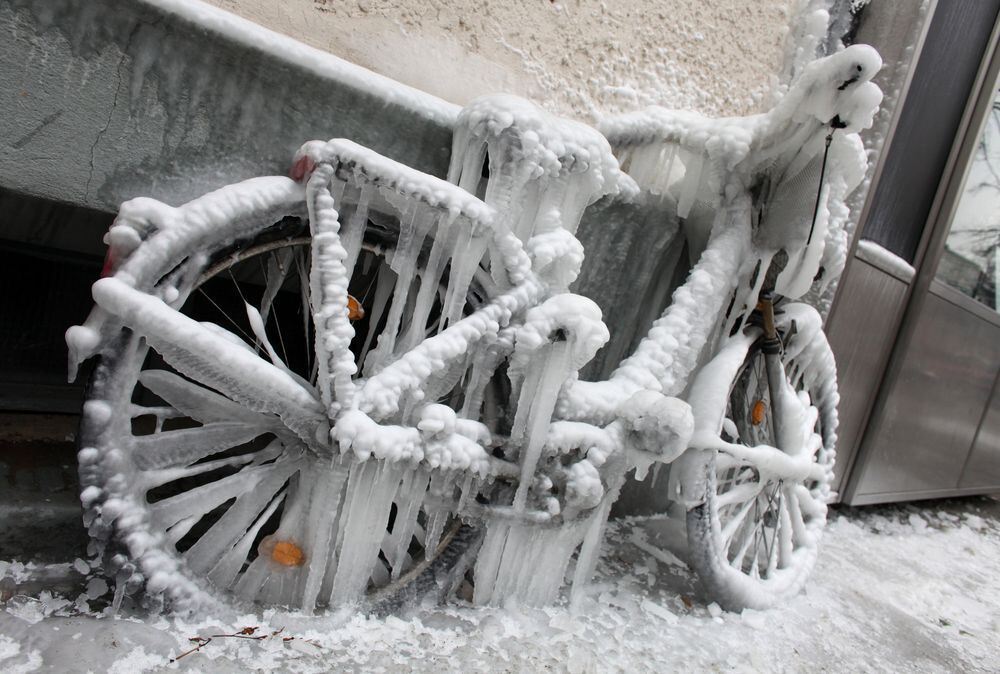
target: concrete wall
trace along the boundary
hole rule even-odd
[[[287,173],[293,152],[307,139],[347,137],[426,172],[441,174],[446,169],[450,148],[450,121],[458,110],[435,98],[386,81],[331,56],[287,40],[264,39],[258,27],[215,10],[208,16],[192,16],[189,3],[167,0],[0,0],[0,187],[43,198],[113,212],[123,200],[144,194],[177,204],[231,182],[255,176]],[[0,237],[10,226],[9,213],[0,213]]]
[[[625,111],[652,104],[726,115],[755,112],[782,66],[785,36],[796,0],[282,0],[208,0],[210,3],[370,69],[460,105],[481,94],[503,92],[518,94],[543,103],[553,111],[590,121],[602,113]]]
[[[459,106],[480,93],[507,91],[531,97],[554,111],[592,121],[597,115],[652,103],[733,115],[756,109],[780,70],[791,4],[806,0],[625,0],[615,3],[484,0],[362,0],[358,2],[323,0],[210,0],[246,16],[256,24],[203,3],[167,0],[0,0],[0,188],[113,213],[121,201],[141,194],[177,204],[223,184],[256,175],[285,172],[292,153],[304,140],[345,136],[419,169],[442,175],[450,148],[450,124]],[[289,36],[260,30],[259,24]]]

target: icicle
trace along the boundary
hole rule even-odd
[[[345,504],[345,518],[338,542],[339,559],[332,587],[330,604],[337,605],[357,600],[365,590],[371,571],[375,564],[386,529],[392,503],[400,483],[401,473],[398,467],[382,461],[366,461],[352,468]]]
[[[397,276],[397,282],[386,324],[376,347],[370,356],[374,361],[371,365],[373,374],[390,362],[394,353],[404,309],[410,298],[410,287],[416,274],[418,259],[425,236],[431,228],[436,213],[417,203],[411,203],[408,207],[408,211],[400,216],[400,233],[390,266]]]
[[[522,191],[521,198],[518,203],[518,210],[516,214],[517,218],[510,222],[511,231],[523,241],[527,241],[534,233],[539,219],[546,215],[545,202],[539,181],[535,180],[527,184]]]
[[[514,431],[523,429],[527,432],[520,458],[521,476],[513,504],[516,511],[524,511],[528,492],[531,486],[536,466],[544,445],[558,394],[565,381],[570,363],[570,350],[568,341],[557,341],[546,348],[539,364],[531,369],[532,386],[523,386],[518,401],[518,409],[511,437],[520,437],[514,435]],[[535,372],[538,376],[532,377]]]
[[[396,275],[385,262],[381,262],[377,273],[377,281],[372,308],[368,315],[368,329],[363,346],[358,360],[359,366],[365,376],[372,376],[374,368],[370,365],[367,357],[380,322],[392,296],[397,280]],[[376,360],[372,359],[372,363]]]
[[[487,532],[477,557],[474,572],[474,589],[473,602],[477,605],[489,605],[493,603],[495,594],[497,575],[511,527],[509,521],[493,520],[487,523]]]
[[[444,269],[449,260],[445,252],[453,249],[455,221],[454,216],[444,214],[439,220],[433,244],[425,266],[420,276],[420,284],[408,330],[402,342],[402,352],[408,351],[424,340],[429,315],[441,283]]]
[[[309,271],[306,265],[306,254],[301,247],[296,247],[295,252],[295,264],[298,274],[299,280],[300,296],[303,309],[302,313],[303,323],[303,335],[306,335],[307,350],[311,350],[308,345],[308,337],[311,333],[312,316],[311,285],[309,275]],[[318,361],[314,361],[313,366],[318,368]],[[309,381],[316,381],[310,374]],[[314,354],[310,353],[309,359],[314,358]]]
[[[588,205],[593,191],[585,183],[590,177],[585,174],[581,176],[574,176],[568,183],[560,208],[560,218],[561,226],[571,234],[575,235],[579,224]]]
[[[369,203],[376,189],[374,185],[367,181],[362,183],[356,206],[342,233],[343,246],[347,254],[344,263],[348,278],[352,278],[354,270],[361,248],[368,221]]]
[[[679,153],[679,147],[671,143],[666,145],[666,156],[663,163],[658,172],[653,189],[661,195],[667,195],[670,187],[673,169],[676,158]]]
[[[492,600],[492,604],[500,604],[512,599],[512,587],[522,563],[527,561],[524,554],[525,533],[523,525],[517,524],[512,524],[507,533],[506,540],[497,571]],[[526,564],[523,568],[528,568]]]
[[[440,541],[445,525],[449,519],[450,513],[444,509],[436,509],[429,514],[428,519],[428,526],[426,530],[425,541],[425,555],[429,557],[433,557],[440,543]]]
[[[457,505],[455,511],[460,514],[464,509],[475,491],[478,491],[479,486],[479,482],[474,480],[474,474],[467,474],[460,488],[460,497]]]
[[[407,488],[401,488],[400,497],[396,499],[397,511],[393,528],[394,542],[394,548],[386,551],[386,555],[392,567],[392,580],[398,579],[406,567],[406,563],[409,557],[409,547],[418,523],[418,516],[423,505],[431,473],[421,469],[409,472]]]
[[[333,538],[335,525],[338,519],[343,489],[349,474],[349,468],[342,461],[331,465],[317,468],[318,477],[317,484],[312,493],[302,535],[302,543],[306,558],[306,572],[300,575],[298,588],[296,594],[299,598],[299,605],[305,613],[311,613],[315,607],[327,569],[337,563],[332,553],[334,542]]]
[[[701,184],[704,161],[704,155],[699,152],[694,153],[684,153],[691,159],[684,164],[686,170],[681,187],[681,191],[678,200],[677,213],[679,218],[686,218],[697,196]]]
[[[462,156],[461,173],[460,179],[449,174],[449,182],[454,183],[471,194],[478,196],[477,191],[482,178],[482,169],[487,157],[487,147],[485,143],[477,143],[475,151],[466,149]],[[463,129],[462,133],[467,136],[468,132]],[[456,133],[456,139],[460,135]]]
[[[620,149],[616,153],[620,168],[625,173],[631,173],[629,169],[634,155],[634,149],[631,145]]]
[[[604,503],[593,510],[582,543],[573,577],[570,603],[572,608],[578,608],[585,594],[586,588],[593,574],[600,556],[600,548],[607,519],[613,500],[605,497]]]
[[[461,229],[455,243],[454,250],[451,256],[451,266],[448,286],[441,312],[442,319],[439,325],[439,332],[447,325],[451,325],[461,319],[468,297],[468,291],[488,243],[487,237],[473,237],[469,223],[460,222]]]
[[[285,492],[281,492],[257,518],[236,545],[221,558],[208,575],[209,580],[220,587],[228,587],[233,583],[246,561],[255,540],[261,529],[271,518],[279,505],[284,502]],[[261,588],[268,578],[270,571],[268,561],[262,556],[258,556],[235,584],[234,592],[250,601],[255,601]]]
[[[486,346],[481,344],[479,348],[472,350],[472,359],[470,376],[463,390],[465,396],[461,412],[462,417],[475,420],[479,418],[482,407],[485,390],[501,360],[500,354],[494,345]]]
[[[416,402],[435,402],[441,400],[453,391],[468,369],[468,364],[472,352],[478,350],[476,346],[477,342],[471,342],[468,351],[451,361],[446,363],[445,368],[428,379],[423,388],[422,394]],[[403,418],[411,418],[406,414]]]
[[[131,574],[123,569],[116,574],[115,583],[115,589],[111,606],[112,615],[117,616],[121,608],[122,602],[124,598],[127,583]]]
[[[579,544],[581,527],[579,523],[565,526],[553,534],[550,541],[542,546],[535,573],[528,574],[528,582],[524,596],[534,605],[545,605],[553,602],[562,586],[566,571],[574,551]]]
[[[269,256],[266,272],[266,284],[261,303],[260,315],[263,325],[268,321],[273,302],[285,281],[288,273],[291,260],[296,250],[288,246]]]
[[[446,523],[451,514],[451,507],[453,503],[456,474],[449,472],[436,471],[430,481],[429,490],[430,499],[425,508],[427,519],[423,544],[428,555],[432,555],[437,548]]]
[[[307,390],[314,390],[311,384],[296,373],[292,371],[277,353],[267,336],[263,318],[256,308],[245,302],[245,308],[251,328],[257,340],[264,348],[273,364],[280,368]]]
[[[302,545],[307,519],[308,508],[318,484],[320,475],[315,471],[300,471],[289,483],[289,494],[285,501],[279,525],[275,533],[261,541],[259,560],[263,560],[271,569],[271,577],[256,599],[265,603],[289,606],[296,604],[297,594],[296,589],[306,572],[305,566],[298,564],[287,565],[277,562],[273,556],[274,546],[284,543],[298,547]]]

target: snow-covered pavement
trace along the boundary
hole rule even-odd
[[[613,522],[593,591],[575,615],[563,605],[542,610],[488,610],[459,606],[421,610],[404,617],[366,618],[345,611],[315,619],[279,611],[217,619],[113,618],[88,611],[85,597],[40,595],[12,597],[0,613],[0,671],[133,672],[172,670],[216,672],[273,671],[431,671],[435,672],[606,671],[892,671],[1000,671],[1000,504],[989,498],[839,511],[828,528],[818,566],[806,593],[781,608],[766,612],[726,613],[704,602],[688,569],[662,545],[673,525],[662,518]],[[6,568],[8,594],[14,574],[23,579],[31,573],[16,565]]]

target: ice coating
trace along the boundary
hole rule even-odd
[[[497,95],[478,98],[463,109],[456,122],[448,179],[472,194],[481,195],[485,202],[496,210],[506,227],[522,241],[530,252],[543,258],[534,270],[552,286],[553,292],[565,291],[578,274],[583,252],[569,241],[572,237],[551,235],[558,228],[574,235],[585,207],[605,195],[634,190],[634,184],[621,172],[605,137],[595,129],[571,120],[556,118],[529,102],[513,96]]]
[[[743,190],[767,180],[764,198],[780,204],[783,188],[795,195],[796,203],[807,204],[802,193],[811,179],[816,190],[825,137],[832,136],[824,183],[815,217],[811,208],[798,213],[777,207],[769,218],[767,212],[756,234],[761,260],[766,263],[782,247],[791,258],[775,289],[788,297],[800,297],[809,290],[822,265],[827,281],[842,270],[847,242],[843,231],[847,218],[844,201],[863,179],[867,160],[856,132],[870,127],[883,95],[870,80],[882,65],[879,55],[867,45],[853,45],[838,53],[809,63],[775,107],[766,113],[745,118],[711,119],[692,113],[654,108],[601,121],[601,127],[617,151],[622,166],[643,188],[674,203],[679,217],[689,219],[685,226],[707,239],[711,227],[699,210],[699,203],[718,209],[728,200],[727,190]],[[802,226],[807,217],[811,226]]]
[[[487,227],[494,216],[489,207],[467,191],[459,189],[451,183],[426,174],[384,157],[373,151],[346,139],[335,139],[328,141],[311,141],[304,144],[297,152],[293,160],[295,166],[307,158],[315,166],[322,164],[343,166],[346,171],[358,171],[375,184],[391,185],[396,193],[416,198],[432,206],[463,215],[477,222],[484,222]]]
[[[555,599],[574,554],[573,595],[578,602],[596,562],[606,518],[630,469],[641,479],[652,464],[681,460],[669,483],[688,508],[704,503],[704,457],[712,452],[798,486],[811,480],[819,497],[801,502],[819,519],[831,475],[835,431],[813,432],[816,419],[835,420],[836,380],[818,316],[802,305],[786,305],[781,328],[797,327],[786,345],[789,381],[773,395],[785,423],[774,448],[723,441],[725,402],[732,378],[758,333],[745,327],[773,260],[784,255],[775,290],[787,296],[803,295],[837,275],[846,257],[846,198],[864,176],[865,158],[856,132],[868,125],[881,95],[869,80],[880,65],[873,51],[859,45],[807,66],[773,111],[750,118],[713,120],[689,113],[651,110],[604,122],[604,133],[547,114],[523,100],[502,96],[479,99],[457,116],[449,182],[420,173],[347,140],[311,141],[293,157],[292,179],[261,178],[230,186],[178,207],[140,198],[124,205],[109,234],[108,276],[93,287],[97,306],[86,323],[66,332],[73,363],[100,351],[109,360],[85,412],[86,434],[80,456],[83,500],[97,555],[116,536],[129,552],[105,561],[125,591],[141,586],[187,610],[229,598],[313,609],[361,602],[370,588],[391,593],[395,579],[451,568],[424,587],[455,588],[472,568],[475,604],[541,604]],[[676,215],[694,265],[660,317],[607,381],[579,381],[579,371],[611,337],[596,303],[567,291],[581,269],[584,251],[574,235],[586,206],[610,195]],[[204,277],[228,266],[233,244],[263,236],[285,216],[303,218],[308,228],[308,267],[268,277],[299,254],[264,238],[278,250],[265,266],[257,304],[244,300],[250,335],[186,317],[180,309]],[[293,372],[267,327],[275,319],[274,300],[289,280],[298,282],[316,364],[313,373]],[[151,503],[147,491],[217,471],[225,476]],[[131,402],[131,385],[143,387],[165,403],[152,408]],[[148,345],[173,369],[140,371]],[[296,564],[281,564],[268,552],[280,544],[297,551]],[[366,303],[367,327],[352,323],[349,298]],[[133,435],[132,418],[151,417],[154,433]],[[165,422],[183,416],[198,422],[189,429]],[[357,278],[369,279],[368,290],[352,290]]]
[[[250,46],[257,50],[265,50],[279,60],[292,62],[321,76],[343,81],[364,91],[375,91],[380,98],[388,103],[402,106],[443,124],[450,124],[459,112],[458,106],[424,92],[402,84],[282,34],[267,29],[258,24],[204,3],[181,0],[148,0],[165,12],[183,17],[194,25],[203,27],[223,35],[237,43]]]
[[[911,280],[915,273],[914,267],[903,259],[875,242],[867,239],[860,239],[857,244],[856,253],[858,257],[888,271],[901,280]]]
[[[584,297],[567,293],[554,296],[529,310],[515,336],[515,347],[511,362],[512,377],[519,376],[530,359],[532,354],[544,345],[552,342],[553,334],[561,331],[561,338],[570,343],[570,369],[578,370],[591,359],[611,336],[602,319],[600,308],[592,301]]]

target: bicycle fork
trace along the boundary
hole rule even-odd
[[[781,356],[783,346],[775,325],[774,304],[773,296],[770,291],[766,291],[761,294],[758,306],[761,312],[763,320],[764,338],[762,346],[765,362],[765,369],[770,399],[770,411],[777,448],[786,452],[788,448],[785,441],[784,414],[784,399],[788,392]]]

